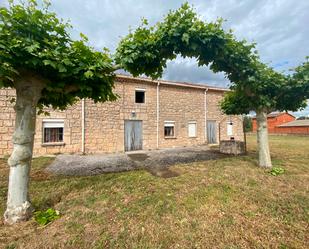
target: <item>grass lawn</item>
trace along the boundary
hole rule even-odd
[[[258,168],[255,154],[256,146],[256,138],[251,135],[248,139],[249,155],[174,166],[172,170],[181,175],[173,178],[158,178],[145,171],[140,171],[85,177],[57,177],[46,174],[42,169],[54,159],[48,158],[39,158],[34,160],[31,178],[30,194],[34,206],[38,211],[51,207],[61,210],[61,218],[44,227],[37,225],[34,220],[13,226],[0,225],[0,248],[144,248],[283,248],[309,248],[308,226],[309,222],[309,137],[271,136],[270,143],[274,166],[279,166],[285,169],[285,173],[274,177],[266,170]],[[0,160],[0,213],[4,212],[6,199],[8,170],[5,160]]]

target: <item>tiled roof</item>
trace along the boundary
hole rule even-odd
[[[279,125],[278,127],[293,127],[298,126],[296,127],[303,126],[309,126],[309,119],[305,120],[294,120],[290,122]]]
[[[277,117],[283,114],[287,114],[292,116],[295,117],[291,114],[286,112],[272,112],[268,114],[267,117],[268,118],[272,118]],[[255,117],[251,117],[254,119],[256,119],[256,116],[253,116]]]
[[[157,84],[157,83],[162,84],[174,86],[190,87],[192,88],[205,89],[217,91],[231,91],[227,88],[215,87],[206,85],[204,84],[199,84],[184,82],[180,82],[164,80],[154,80],[150,78],[144,77],[135,77],[127,75],[119,74],[117,74],[118,79],[119,78],[126,79],[131,79],[149,82]]]

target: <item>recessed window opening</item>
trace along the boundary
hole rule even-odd
[[[64,121],[62,120],[45,120],[47,121],[43,121],[43,143],[57,143],[62,142],[64,141],[63,137],[64,129]]]
[[[188,136],[191,137],[197,137],[197,130],[196,132],[197,128],[197,124],[196,121],[190,121],[188,124]]]
[[[165,121],[164,126],[164,136],[167,137],[175,137],[175,122],[173,121]]]
[[[233,122],[229,121],[227,124],[227,135],[229,136],[233,136]]]
[[[139,89],[135,90],[135,103],[145,103],[145,90],[137,90]]]

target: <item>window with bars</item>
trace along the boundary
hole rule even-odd
[[[43,143],[57,143],[64,142],[63,136],[64,130],[64,121],[60,120],[44,120],[43,123]]]

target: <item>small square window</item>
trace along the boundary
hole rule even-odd
[[[57,143],[62,142],[64,141],[63,137],[64,129],[64,122],[60,120],[50,120],[46,121],[43,121],[43,143]]]
[[[172,121],[166,121],[164,124],[164,136],[167,137],[175,137],[175,123]]]
[[[136,90],[135,93],[135,103],[145,103],[145,91],[141,90]]]

